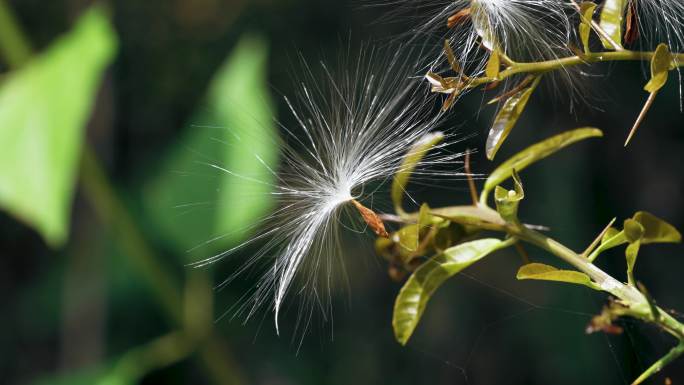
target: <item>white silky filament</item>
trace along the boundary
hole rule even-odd
[[[297,98],[294,102],[286,100],[299,126],[296,131],[283,127],[286,137],[281,146],[282,165],[278,171],[272,171],[277,181],[272,193],[278,203],[278,209],[265,219],[258,233],[246,242],[234,248],[197,263],[198,267],[213,263],[249,245],[259,246],[257,252],[223,283],[229,282],[255,269],[262,273],[259,282],[250,293],[246,294],[234,314],[250,318],[263,306],[270,303],[275,313],[276,329],[279,333],[278,315],[295,282],[300,286],[296,293],[306,293],[305,304],[309,309],[319,307],[326,315],[332,282],[345,271],[335,267],[342,258],[340,234],[341,218],[344,212],[358,222],[359,214],[351,203],[352,199],[367,200],[373,193],[366,188],[372,182],[387,182],[399,171],[406,151],[438,126],[442,116],[434,111],[434,102],[429,100],[420,79],[409,79],[410,55],[404,50],[397,50],[388,58],[373,52],[363,54],[340,76],[333,75],[325,65],[321,64],[324,75],[320,80],[306,67],[305,79],[299,84]],[[426,155],[414,175],[418,177],[461,176],[458,159],[463,154],[450,152],[445,148],[457,140],[447,132],[445,142]],[[299,313],[308,326],[310,312]],[[429,166],[442,166],[441,170]]]

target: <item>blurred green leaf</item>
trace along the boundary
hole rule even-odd
[[[504,103],[497,115],[488,136],[486,147],[487,158],[493,160],[496,154],[519,119],[525,108],[533,92],[536,88],[541,80],[541,76],[537,76],[532,83],[508,98]]]
[[[400,344],[405,345],[415,329],[424,311],[428,301],[437,289],[449,278],[495,251],[513,244],[513,240],[502,241],[498,239],[488,238],[464,243],[448,249],[442,253],[421,265],[411,276],[404,285],[396,299],[394,308],[393,321],[393,326],[395,337]]]
[[[592,24],[593,16],[595,12],[597,6],[594,2],[586,1],[581,3],[580,8],[580,13],[582,18],[581,23],[579,28],[581,41],[584,49],[585,54],[589,54],[590,52],[589,40],[592,29]]]
[[[85,13],[70,32],[56,41],[43,53],[33,59],[23,68],[7,76],[0,89],[0,141],[3,145],[3,150],[0,154],[0,205],[17,217],[38,230],[51,246],[56,247],[64,243],[68,235],[70,212],[83,136],[83,129],[90,115],[103,72],[114,56],[117,46],[117,40],[106,13],[101,7],[94,7]]]
[[[628,4],[628,0],[606,0],[603,5],[600,17],[600,28],[604,30],[608,36],[612,39],[614,43],[620,46],[622,45],[622,30],[625,16],[626,8]],[[602,36],[601,38],[603,45],[606,49],[614,49],[613,44]]]
[[[395,207],[395,211],[400,214],[404,213],[402,204],[406,186],[413,172],[428,151],[441,142],[444,137],[442,133],[436,132],[427,135],[411,147],[407,153],[399,170],[394,177],[392,186],[391,195],[392,201]]]
[[[220,242],[208,242],[207,253],[221,250],[243,238],[251,226],[271,209],[273,202],[271,194],[275,177],[270,170],[277,170],[278,152],[278,136],[274,121],[274,111],[267,81],[268,47],[262,37],[244,36],[211,82],[204,106],[192,121],[184,136],[163,164],[161,176],[146,191],[146,204],[166,239],[179,249],[189,249],[205,241],[220,238]]]
[[[635,214],[633,218],[636,222],[640,223],[643,227],[644,231],[641,242],[645,244],[654,243],[680,243],[682,238],[680,232],[675,227],[661,219],[647,212],[641,211]]]
[[[568,270],[560,270],[554,267],[538,263],[532,263],[521,267],[517,274],[517,279],[522,280],[536,280],[562,282],[583,285],[599,291],[601,289],[593,282],[591,280],[589,276],[581,272]]]
[[[507,179],[511,177],[514,169],[518,172],[523,170],[530,165],[551,155],[575,142],[594,137],[602,137],[603,134],[601,130],[594,128],[581,128],[565,132],[535,144],[520,152],[507,160],[494,170],[487,179],[483,191],[483,197],[486,198],[488,193],[497,186]]]

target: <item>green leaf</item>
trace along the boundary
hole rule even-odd
[[[500,63],[500,57],[498,51],[493,51],[491,54],[485,70],[485,73],[488,78],[494,78],[492,79],[498,78],[500,71],[501,64]]]
[[[525,196],[523,187],[517,172],[513,169],[514,190],[508,190],[499,186],[496,187],[495,192],[495,199],[497,207],[497,211],[506,222],[518,223],[518,210],[519,202],[524,199]]]
[[[581,128],[560,134],[533,145],[513,156],[499,166],[496,170],[491,173],[486,182],[483,191],[483,197],[486,198],[488,193],[497,186],[507,179],[512,176],[514,169],[520,172],[530,165],[549,156],[573,143],[589,138],[603,136],[602,130],[594,128]]]
[[[201,113],[192,118],[184,136],[161,165],[160,178],[152,182],[146,192],[146,205],[164,237],[178,249],[186,250],[212,238],[219,237],[219,241],[211,242],[200,252],[214,253],[238,242],[248,235],[248,228],[271,210],[273,203],[272,194],[275,178],[271,171],[278,168],[278,133],[274,123],[274,110],[268,83],[268,44],[263,38],[253,35],[244,35],[211,81]]]
[[[498,113],[491,129],[489,133],[486,145],[486,152],[488,159],[493,160],[496,154],[519,119],[525,108],[533,92],[536,88],[541,80],[541,76],[537,76],[531,84],[508,98]]]
[[[641,241],[637,240],[628,245],[625,252],[627,264],[627,269],[628,281],[630,285],[634,286],[636,282],[634,278],[634,269],[639,251],[641,246]]]
[[[623,229],[626,238],[628,242],[632,243],[641,240],[644,234],[645,230],[643,226],[637,221],[632,219],[628,219],[624,221]]]
[[[403,227],[395,233],[396,239],[392,239],[400,246],[400,252],[402,255],[402,257],[408,257],[412,255],[419,247],[420,235],[420,224],[411,224]]]
[[[656,243],[677,243],[681,242],[682,237],[679,231],[675,227],[659,218],[647,212],[641,211],[635,214],[633,218],[636,222],[640,223],[644,228],[644,232],[641,241],[643,244]]]
[[[54,247],[60,246],[67,240],[71,207],[83,139],[83,130],[90,115],[104,70],[114,57],[117,47],[117,40],[106,13],[101,7],[95,7],[84,13],[70,32],[56,41],[43,53],[33,59],[23,68],[6,76],[0,88],[0,143],[4,144],[0,157],[0,206],[39,231],[47,242]]]
[[[401,214],[405,213],[402,206],[403,198],[405,190],[412,173],[428,151],[438,144],[444,139],[444,135],[439,132],[435,132],[427,135],[409,149],[399,170],[396,174],[393,181],[391,193],[392,200],[394,204],[396,212]]]
[[[600,18],[600,27],[612,40],[616,44],[620,47],[622,46],[622,32],[628,0],[606,0],[604,3]],[[603,37],[601,37],[602,43],[606,49],[615,49],[612,43]]]
[[[579,27],[581,42],[582,42],[585,54],[589,54],[590,52],[589,40],[592,29],[592,24],[593,16],[595,12],[597,6],[595,3],[587,1],[580,4],[580,14],[582,19]]]
[[[538,263],[531,263],[520,268],[517,274],[517,279],[522,280],[536,280],[562,282],[583,285],[596,290],[601,290],[600,287],[593,282],[588,275],[577,271],[565,270],[560,270],[554,267]]]
[[[411,276],[404,285],[396,299],[393,317],[393,326],[395,337],[400,344],[405,345],[415,329],[422,315],[429,300],[436,290],[449,278],[495,251],[510,245],[515,241],[511,239],[504,241],[498,239],[488,238],[461,244],[451,248],[420,266]]]
[[[675,68],[674,59],[669,50],[669,47],[665,44],[661,43],[657,48],[651,60],[651,78],[644,88],[650,94],[642,109],[625,142],[625,147],[629,144],[654,102],[658,92],[667,82],[670,70]]]
[[[451,206],[431,210],[432,214],[459,223],[477,225],[483,223],[489,223],[501,225],[505,225],[505,222],[497,212],[485,206]]]
[[[673,58],[668,46],[663,43],[658,45],[651,61],[651,80],[645,85],[644,90],[650,93],[658,92],[663,87],[664,87],[668,79],[669,71],[674,68],[673,63]]]
[[[605,233],[602,238],[601,243],[602,245],[607,243],[613,238],[621,232],[617,229],[613,227],[610,227]]]
[[[588,258],[589,261],[592,262],[602,253],[607,250],[614,248],[629,242],[626,236],[624,231],[617,231],[616,229],[612,229],[607,232],[604,236],[602,240],[601,245],[592,252]]]

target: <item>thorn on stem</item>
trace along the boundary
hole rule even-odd
[[[624,145],[626,147],[630,142],[639,127],[644,119],[647,113],[653,104],[656,96],[658,92],[652,92],[649,96],[633,127],[630,132],[626,141]]]

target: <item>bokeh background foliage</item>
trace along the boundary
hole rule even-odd
[[[238,320],[218,319],[255,281],[242,280],[221,291],[211,291],[250,251],[207,269],[193,270],[185,264],[229,248],[248,235],[255,219],[272,208],[265,185],[244,181],[211,165],[220,166],[258,179],[271,177],[265,165],[277,169],[278,121],[289,128],[295,125],[280,94],[291,95],[299,70],[297,51],[313,63],[377,38],[382,46],[418,21],[418,16],[383,22],[387,8],[368,7],[356,1],[284,0],[231,0],[117,1],[95,5],[83,0],[0,1],[0,194],[1,289],[0,380],[10,384],[196,384],[358,384],[625,383],[669,346],[653,330],[629,323],[623,336],[583,335],[587,321],[603,305],[604,297],[578,289],[515,281],[519,258],[505,251],[444,284],[407,347],[394,343],[390,324],[393,299],[398,289],[368,245],[349,244],[350,299],[335,298],[335,323],[316,322],[303,342],[275,336],[269,316],[242,326]],[[564,93],[541,86],[500,155],[502,159],[533,142],[571,128],[590,124],[606,130],[605,140],[579,145],[525,172],[527,202],[521,214],[527,222],[550,225],[553,235],[580,249],[613,216],[626,217],[643,208],[683,228],[683,137],[675,85],[667,86],[630,150],[622,150],[623,133],[641,104],[642,67],[628,64],[603,67],[610,79],[591,78],[592,97],[569,114],[567,100],[541,97],[542,92]],[[684,309],[679,272],[684,268],[681,246],[666,245],[643,251],[638,274],[665,308]],[[482,97],[473,95],[460,102],[446,127],[477,135],[462,146],[481,147],[493,110],[478,115]],[[434,191],[415,186],[418,195],[435,206],[468,200],[465,182]],[[477,153],[475,171],[486,173],[492,165]],[[617,257],[605,262],[619,277],[623,262]],[[666,373],[676,381],[684,376],[681,362]],[[607,105],[608,114],[594,110],[591,105]],[[425,42],[439,42],[439,36],[425,36]]]

